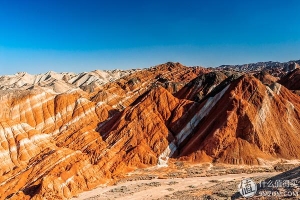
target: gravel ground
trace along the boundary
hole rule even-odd
[[[175,162],[171,167],[161,168],[156,167],[144,169],[139,169],[131,173],[127,176],[114,183],[115,185],[99,187],[93,190],[82,193],[73,199],[98,200],[115,199],[124,200],[128,199],[132,200],[147,199],[168,200],[179,199],[186,200],[209,199],[243,199],[238,192],[238,185],[242,179],[250,178],[257,183],[270,180],[270,178],[277,179],[282,179],[286,178],[298,180],[298,174],[300,174],[296,167],[299,164],[286,164],[282,163],[269,166],[236,166],[204,164],[192,165],[181,162]],[[278,188],[282,192],[286,192],[291,190],[291,188]],[[265,197],[265,199],[282,199],[274,197]],[[298,192],[299,188],[296,187],[291,191]],[[261,199],[261,196],[256,195],[255,199]],[[283,171],[289,171],[282,175]],[[258,187],[258,193],[262,189]],[[271,191],[275,189],[273,187]],[[293,175],[296,177],[291,177]]]

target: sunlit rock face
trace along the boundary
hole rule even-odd
[[[70,198],[78,193],[115,180],[134,169],[155,166],[168,166],[168,158],[198,162],[219,162],[233,164],[260,164],[262,160],[287,159],[295,159],[300,157],[300,141],[299,137],[300,123],[300,97],[278,83],[263,84],[260,80],[251,75],[233,74],[226,71],[184,66],[179,63],[167,63],[146,69],[136,70],[93,71],[79,74],[50,72],[40,75],[30,75],[26,73],[20,73],[13,76],[2,76],[0,80],[1,84],[0,99],[0,138],[1,142],[0,151],[0,189],[1,199],[63,199]]]

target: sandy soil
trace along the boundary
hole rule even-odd
[[[125,200],[156,199],[161,200],[182,199],[186,200],[205,199],[230,199],[238,192],[237,187],[241,180],[245,178],[250,178],[258,183],[272,177],[276,177],[283,172],[293,169],[300,165],[299,161],[291,161],[268,163],[263,166],[229,165],[205,163],[199,164],[192,164],[187,162],[175,161],[170,161],[168,167],[153,167],[141,169],[137,169],[133,171],[106,186],[100,186],[90,191],[84,192],[73,198],[73,200],[102,200],[110,199]]]
[[[208,189],[208,188],[221,183],[226,183],[232,181],[237,181],[241,180],[245,178],[254,177],[260,177],[263,175],[261,173],[257,173],[249,174],[243,173],[241,174],[231,174],[219,176],[201,177],[183,178],[163,179],[141,180],[133,181],[129,181],[124,183],[120,183],[114,186],[99,187],[93,190],[81,193],[77,198],[72,198],[75,200],[89,200],[93,199],[97,200],[108,199],[128,199],[132,200],[149,199],[157,199],[167,197],[172,194],[178,192],[188,190],[193,190],[197,189],[199,192],[199,189],[204,190]],[[268,173],[264,173],[264,176],[268,176],[270,177],[279,174],[278,172],[270,172]]]

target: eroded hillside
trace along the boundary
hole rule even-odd
[[[300,152],[300,97],[271,78],[264,82],[264,77],[229,71],[208,69],[200,67],[187,67],[177,63],[167,63],[146,69],[123,71],[96,71],[76,75],[71,73],[58,74],[53,72],[42,75],[29,75],[25,73],[1,77],[1,93],[0,132],[1,146],[0,189],[1,199],[57,199],[70,198],[78,193],[118,179],[134,169],[156,166],[166,167],[170,158],[183,161],[254,165],[278,159],[299,159]]]

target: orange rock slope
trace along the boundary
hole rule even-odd
[[[233,164],[259,164],[266,160],[281,158],[290,159],[299,159],[300,143],[299,135],[300,125],[300,97],[277,83],[266,86],[253,76],[233,76],[225,72],[209,73],[209,70],[199,67],[185,67],[178,63],[167,63],[152,68],[136,71],[106,84],[93,86],[91,90],[68,90],[60,94],[45,86],[37,86],[21,91],[19,87],[1,91],[0,133],[1,143],[0,191],[1,199],[58,199],[69,198],[85,190],[90,190],[98,185],[108,183],[113,179],[117,179],[133,169],[152,166],[167,166],[169,157],[183,160],[221,162]]]

